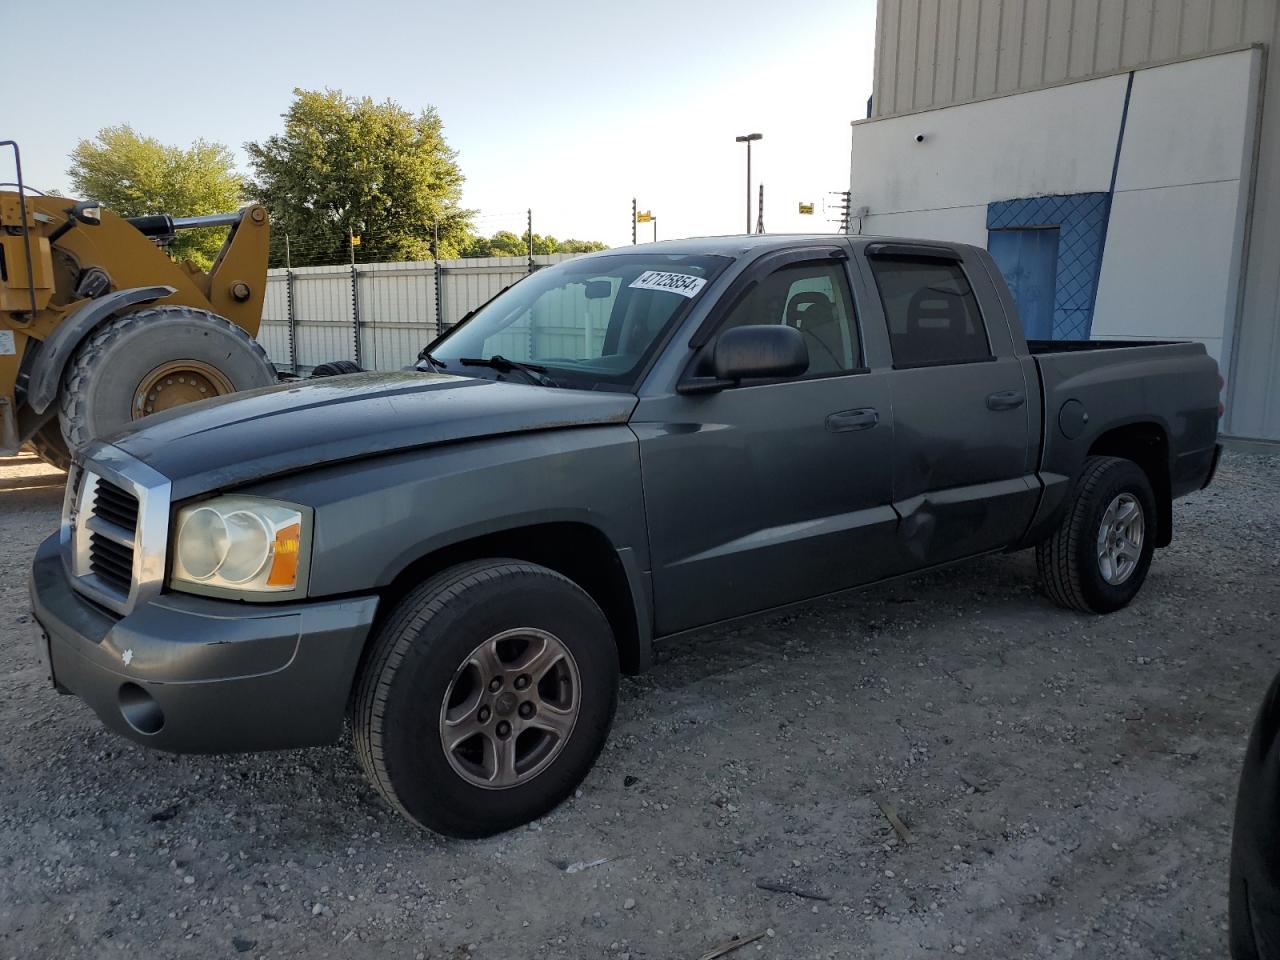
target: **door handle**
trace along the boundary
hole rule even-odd
[[[1022,391],[1014,390],[1008,390],[991,393],[986,398],[986,405],[989,410],[996,411],[1011,410],[1020,407],[1025,401],[1025,395]]]
[[[875,408],[860,408],[831,414],[826,419],[826,429],[832,432],[845,432],[868,429],[877,425],[879,417],[878,412]]]

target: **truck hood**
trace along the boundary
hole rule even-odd
[[[361,373],[282,384],[185,406],[147,418],[111,442],[171,479],[176,499],[321,465],[457,441],[524,432],[626,422],[637,401],[633,395],[540,387],[510,382],[427,373]]]

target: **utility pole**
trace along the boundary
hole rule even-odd
[[[757,234],[765,234],[764,223],[764,186],[762,182],[759,187],[758,217],[756,229]]]
[[[632,244],[637,245],[637,202],[635,197],[633,197],[631,206],[632,218]]]
[[[284,236],[286,251],[285,249],[286,257],[286,269],[291,269],[291,254],[289,233],[285,233]]]
[[[752,196],[751,173],[751,143],[761,140],[763,135],[759,132],[735,137],[735,142],[746,143],[746,233],[750,235],[752,227],[751,212]]]

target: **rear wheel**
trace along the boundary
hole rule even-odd
[[[146,416],[188,403],[275,383],[275,371],[262,348],[242,329],[212,312],[177,305],[148,308],[113,319],[94,331],[79,348],[63,379],[59,421],[67,446],[73,451],[100,437],[107,437]]]
[[[1036,548],[1037,568],[1046,593],[1060,606],[1084,612],[1109,613],[1127,605],[1137,594],[1147,576],[1155,545],[1157,513],[1154,495],[1147,474],[1132,461],[1113,457],[1088,457],[1072,492],[1066,513],[1058,529]]]
[[[617,650],[607,621],[595,602],[577,585],[547,568],[514,560],[490,560],[460,565],[433,577],[401,601],[379,633],[358,682],[352,715],[356,751],[368,777],[392,805],[410,819],[443,834],[466,837],[485,836],[515,827],[543,815],[567,797],[586,775],[605,742],[615,709],[618,680]]]

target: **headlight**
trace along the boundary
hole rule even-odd
[[[176,519],[171,582],[174,588],[219,595],[238,595],[246,593],[293,594],[305,591],[306,561],[309,551],[309,512],[293,505],[251,497],[226,496],[181,508]]]

